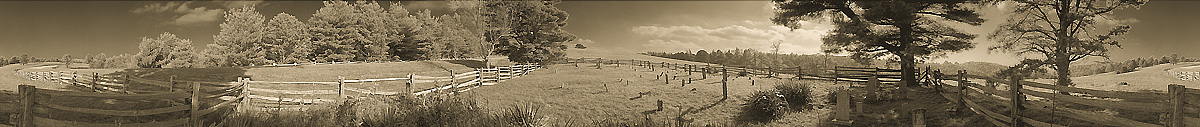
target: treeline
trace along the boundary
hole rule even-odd
[[[790,67],[817,68],[828,68],[834,66],[854,66],[861,67],[865,66],[874,67],[885,67],[880,65],[866,65],[845,56],[808,55],[794,54],[783,54],[762,52],[752,49],[736,49],[728,51],[723,51],[719,50],[711,52],[700,50],[695,53],[687,52],[665,53],[667,52],[648,52],[642,54],[667,58],[697,62],[716,64],[730,66],[743,66],[759,68],[772,67]]]
[[[1118,62],[1102,63],[1079,65],[1073,65],[1071,75],[1074,76],[1084,76],[1111,72],[1122,73],[1137,71],[1137,68],[1155,66],[1153,65],[1184,62],[1195,62],[1200,61],[1200,59],[1188,58],[1180,56],[1177,54],[1167,55],[1169,56],[1137,58]]]
[[[566,47],[562,42],[575,40],[575,36],[561,29],[566,25],[567,13],[554,7],[560,1],[449,1],[450,12],[443,15],[433,15],[428,9],[411,13],[397,1],[386,8],[375,2],[324,1],[324,5],[307,21],[301,21],[286,13],[280,13],[268,18],[251,6],[231,9],[225,13],[225,22],[220,25],[220,33],[214,36],[214,44],[208,44],[204,50],[196,50],[189,39],[181,39],[170,33],[164,33],[155,38],[144,38],[139,46],[139,53],[108,56],[104,54],[88,55],[86,62],[97,68],[174,68],[219,67],[262,65],[277,63],[325,62],[334,61],[403,61],[454,58],[466,58],[485,57],[489,55],[507,55],[511,61],[537,63],[561,58]]]
[[[13,64],[21,64],[39,62],[56,62],[69,61],[69,55],[64,55],[65,59],[55,58],[39,58],[31,56],[27,54],[23,54],[18,56],[13,56],[6,58],[0,57],[0,66],[8,65]]]

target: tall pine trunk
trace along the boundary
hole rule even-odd
[[[896,25],[899,29],[900,41],[900,48],[899,52],[894,54],[900,57],[901,67],[902,72],[901,77],[902,84],[910,87],[913,86],[918,86],[916,80],[915,59],[912,53],[910,53],[911,46],[913,45],[914,40],[912,36],[913,30],[913,26],[912,24],[915,17],[911,17],[907,18],[897,18]]]

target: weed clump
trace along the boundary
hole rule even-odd
[[[745,99],[745,103],[742,108],[742,112],[740,116],[747,120],[764,122],[773,120],[778,119],[787,111],[787,103],[781,98],[784,97],[774,90],[769,90],[767,91],[758,91],[753,94]]]
[[[814,101],[813,87],[809,84],[803,83],[796,81],[786,81],[775,86],[775,90],[783,97],[780,98],[786,102],[788,107],[794,111],[804,111],[809,110],[813,108],[813,104],[809,104]]]

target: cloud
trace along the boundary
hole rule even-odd
[[[184,11],[184,15],[177,17],[167,24],[178,25],[188,25],[202,23],[212,22],[221,20],[224,10],[222,9],[208,9],[205,7],[201,7],[188,10]]]
[[[218,8],[212,8],[201,6],[192,8],[192,1],[187,2],[177,2],[155,3],[148,4],[131,10],[132,13],[139,14],[148,14],[167,15],[173,18],[164,22],[163,24],[185,26],[220,21],[223,15],[224,9]],[[260,3],[261,1],[253,2],[255,1],[230,1],[226,2],[217,2],[223,5],[244,5],[248,4],[251,5]]]
[[[259,4],[263,2],[262,0],[239,0],[227,1],[223,1],[217,0],[219,1],[214,1],[220,3],[227,8],[239,8],[245,6],[254,6]]]
[[[783,41],[780,45],[781,53],[787,53],[810,54],[819,52],[821,43],[820,39],[829,29],[816,25],[810,28],[814,29],[797,29],[793,30],[786,27],[776,25],[766,22],[745,21],[746,25],[731,25],[715,28],[706,28],[698,26],[689,26],[685,25],[675,26],[637,26],[631,29],[632,33],[652,37],[648,44],[644,44],[644,50],[659,51],[665,50],[669,52],[682,51],[689,49],[726,50],[737,48],[744,49],[750,48],[762,51],[772,50],[771,45],[777,41]]]
[[[591,46],[589,45],[594,44],[596,43],[592,40],[588,39],[577,39],[570,42],[571,43],[580,44],[584,44],[586,46]]]
[[[168,2],[164,3],[154,3],[141,6],[130,11],[137,14],[150,13],[161,13],[165,12],[169,10],[173,10],[184,3],[185,2]],[[191,2],[186,2],[189,3]]]
[[[1140,22],[1141,21],[1135,18],[1123,19],[1116,19],[1100,17],[1094,17],[1093,19],[1100,23],[1102,23],[1106,25],[1127,25]]]
[[[687,51],[689,50],[694,51],[698,50],[703,49],[703,47],[691,42],[681,42],[677,40],[663,40],[655,39],[653,40],[649,40],[648,43],[641,45],[644,47],[655,47],[648,51],[665,52],[674,52]]]

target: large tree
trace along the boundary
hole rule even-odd
[[[310,55],[312,51],[311,48],[310,34],[308,32],[308,25],[300,21],[290,14],[284,13],[279,13],[268,22],[265,27],[266,27],[263,41],[266,43],[264,47],[267,52],[266,59],[281,63],[288,63],[307,62],[311,60]]]
[[[354,61],[377,60],[388,58],[388,45],[386,41],[380,41],[382,34],[374,33],[384,24],[377,24],[383,22],[379,20],[390,16],[375,2],[363,2],[352,4],[345,1],[324,1],[324,7],[320,8],[309,20],[309,24],[313,27],[309,30],[312,35],[312,39],[314,46],[314,55],[318,61]]]
[[[195,60],[194,59],[192,44],[190,40],[179,38],[175,35],[165,31],[156,38],[144,37],[139,45],[140,52],[136,56],[137,66],[143,68],[190,68]]]
[[[1097,21],[1106,20],[1112,20],[1109,15],[1112,11],[1124,8],[1139,7],[1147,1],[1144,0],[1011,0],[1011,5],[1015,5],[1008,14],[1009,20],[988,37],[998,41],[999,45],[989,48],[991,50],[1011,52],[1021,55],[1035,54],[1046,59],[1037,59],[1025,60],[1017,67],[1023,67],[1029,69],[1036,69],[1044,65],[1049,65],[1051,69],[1056,70],[1057,76],[1056,85],[1068,86],[1072,84],[1070,79],[1070,63],[1086,58],[1096,56],[1108,59],[1108,48],[1114,46],[1119,47],[1117,40],[1131,28],[1126,25],[1113,25],[1097,24]]]
[[[802,20],[820,20],[827,19],[832,21],[836,28],[823,37],[823,50],[828,53],[836,53],[849,52],[851,57],[861,62],[867,62],[876,59],[884,58],[901,62],[902,80],[909,85],[916,85],[915,78],[915,64],[919,61],[943,56],[950,52],[957,52],[973,48],[974,43],[970,42],[975,36],[947,26],[942,22],[950,22],[963,23],[970,25],[979,25],[984,21],[974,9],[972,0],[941,0],[937,1],[915,0],[818,0],[810,1],[788,0],[775,0],[776,14],[772,21],[776,24],[782,25],[795,29],[800,29]]]
[[[414,37],[418,33],[414,30],[420,27],[418,20],[413,16],[403,6],[400,2],[395,2],[390,6],[389,11],[391,15],[388,21],[389,23],[386,27],[391,30],[387,32],[394,38],[403,37],[399,40],[392,41],[388,43],[389,48],[388,52],[392,55],[393,58],[403,60],[422,60],[428,58],[427,53],[431,45],[427,42],[418,40]]]
[[[561,1],[490,1],[485,5],[490,12],[488,22],[488,40],[492,40],[496,45],[496,53],[508,56],[510,61],[521,62],[541,63],[561,58],[565,55],[561,48],[562,42],[577,39],[574,35],[569,33],[563,29],[567,24],[568,13],[554,6]]]
[[[205,52],[204,61],[210,62],[211,66],[234,66],[261,65],[275,62],[266,58],[268,53],[264,49],[266,43],[262,43],[263,39],[265,24],[264,25],[265,17],[258,12],[253,6],[242,6],[244,7],[231,9],[224,14],[225,22],[219,25],[221,29],[219,34],[214,36],[214,44],[208,44]]]

